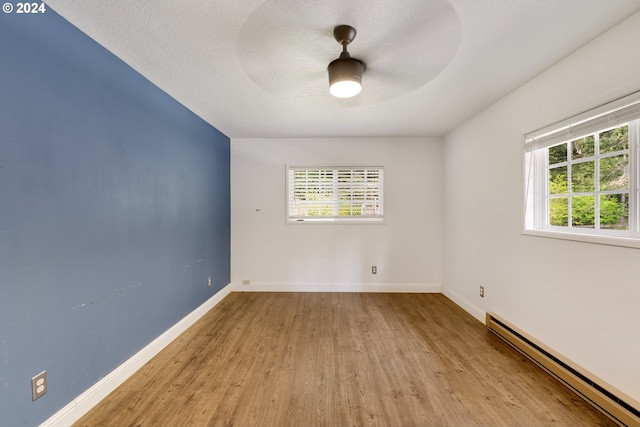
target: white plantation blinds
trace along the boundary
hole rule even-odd
[[[299,221],[382,221],[383,213],[383,167],[300,167],[288,166],[288,221],[292,222]]]
[[[640,91],[629,95],[565,120],[528,134],[525,137],[525,146],[528,151],[549,147],[564,142],[577,139],[584,136],[606,128],[612,128],[620,124],[640,118]]]

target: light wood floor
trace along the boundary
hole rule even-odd
[[[232,293],[78,422],[74,426],[240,426],[463,426],[614,426],[611,422],[486,330],[482,324],[440,294],[269,293]]]

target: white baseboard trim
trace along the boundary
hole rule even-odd
[[[238,292],[361,292],[384,293],[441,293],[441,284],[413,283],[309,283],[311,282],[303,283],[291,282],[289,283],[252,283],[248,285],[233,284],[233,291]]]
[[[229,284],[200,306],[186,316],[157,338],[103,378],[43,423],[39,427],[66,427],[71,425],[79,419],[163,349],[229,294],[233,290],[231,285]]]
[[[462,308],[484,324],[486,320],[486,312],[477,307],[461,296],[453,291],[449,289],[442,287],[441,293],[451,300],[456,304]]]

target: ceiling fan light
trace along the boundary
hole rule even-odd
[[[329,90],[332,95],[338,98],[349,98],[354,96],[360,93],[362,88],[360,83],[347,80],[336,82],[330,86]]]
[[[361,83],[362,75],[364,67],[362,62],[352,58],[340,58],[331,62],[328,67],[330,88],[328,89],[332,95],[339,98],[349,98],[359,94],[362,88]]]

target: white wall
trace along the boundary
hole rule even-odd
[[[437,138],[344,138],[340,139],[231,139],[231,282],[242,290],[284,290],[439,291],[441,282],[442,222],[441,196],[442,186],[442,141]],[[287,164],[350,165],[382,165],[384,169],[385,224],[350,224],[285,224],[285,169]],[[378,266],[378,275],[371,275],[372,265]],[[251,286],[239,285],[243,280],[251,280]]]
[[[446,136],[444,147],[444,213],[443,292],[480,318],[485,311],[493,311],[640,402],[640,250],[521,235],[523,224],[523,134],[640,89],[640,14],[636,14],[511,94]],[[480,285],[485,285],[486,297],[481,299],[478,291]]]

